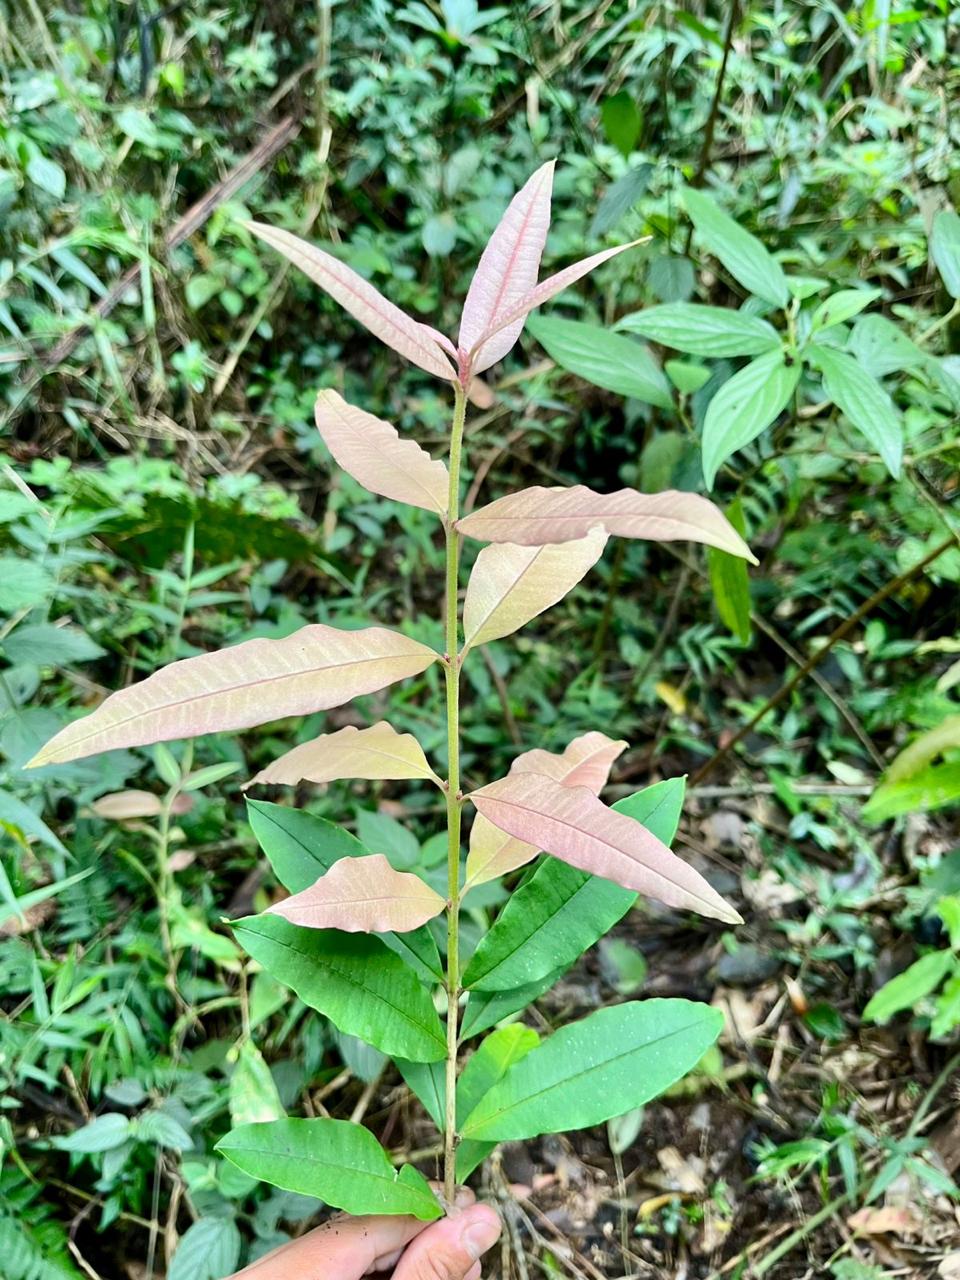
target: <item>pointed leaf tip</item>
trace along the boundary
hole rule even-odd
[[[337,463],[349,474],[371,492],[446,516],[448,503],[449,477],[445,463],[434,459],[414,441],[402,439],[392,425],[348,403],[333,389],[319,391],[315,408],[315,421],[320,434]]]
[[[257,784],[297,785],[304,780],[320,784],[348,778],[380,780],[428,779],[441,786],[440,781],[430,768],[421,746],[412,734],[400,734],[387,722],[381,721],[365,729],[349,726],[299,745],[270,764],[244,785],[243,790]]]
[[[453,380],[455,371],[440,346],[431,328],[415,320],[386,298],[371,284],[343,262],[290,232],[254,221],[245,221],[242,226],[279,252],[324,290],[349,314],[389,347],[418,367],[444,380]]]
[[[729,923],[741,923],[741,917],[702,877],[639,822],[605,806],[587,787],[566,787],[545,775],[533,773],[512,774],[469,795],[479,812],[500,829],[559,858],[573,866],[675,907]]]
[[[460,348],[468,352],[535,286],[549,225],[553,176],[555,161],[549,161],[538,169],[514,197],[484,249],[464,302],[459,337]],[[522,315],[496,333],[495,338],[478,349],[473,363],[474,371],[479,372],[501,359],[515,343],[524,323]]]
[[[511,764],[510,774],[531,773],[542,774],[565,786],[584,786],[597,796],[607,783],[612,764],[629,745],[625,740],[614,741],[601,732],[594,731],[579,736],[570,742],[561,755],[541,749],[532,749],[516,757]],[[478,885],[500,877],[530,862],[539,852],[538,847],[512,836],[501,830],[478,812],[471,829],[464,892]]]
[[[436,916],[444,909],[445,900],[416,875],[395,870],[382,853],[365,856],[341,858],[310,887],[269,908],[266,914],[277,915],[298,926],[313,929],[334,929],[351,933],[411,932]]]
[[[500,313],[470,350],[473,372],[480,372],[495,361],[487,359],[487,352],[496,348],[490,341],[503,330],[519,322],[521,326],[527,315],[566,288],[605,262],[625,251],[648,241],[651,237],[644,237],[634,241],[598,252],[563,269],[536,285],[513,305]]]
[[[603,527],[596,527],[581,539],[557,545],[525,546],[506,544],[486,548],[479,553],[470,576],[463,610],[464,650],[509,635],[560,600],[579,582],[602,555],[608,537]]]
[[[756,559],[745,542],[714,503],[698,494],[669,490],[652,494],[626,488],[611,494],[600,494],[582,485],[567,488],[534,487],[509,494],[459,520],[457,527],[466,536],[493,543],[515,543],[527,546],[567,542],[585,537],[598,524],[611,535],[660,541],[691,540],[718,548],[757,564]]]

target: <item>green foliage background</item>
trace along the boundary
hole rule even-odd
[[[740,940],[802,983],[811,1007],[796,1019],[815,1052],[863,1042],[860,1016],[883,976],[933,953],[934,986],[907,986],[885,1010],[911,1009],[935,1077],[960,1023],[954,900],[960,883],[950,824],[959,791],[956,729],[939,738],[942,773],[875,818],[913,813],[906,840],[861,809],[897,749],[956,714],[960,361],[960,249],[929,252],[935,215],[960,205],[960,23],[947,1],[726,5],[706,3],[390,4],[45,4],[0,5],[0,542],[1,677],[0,856],[0,1253],[11,1279],[81,1275],[67,1235],[109,1275],[119,1253],[175,1280],[213,1280],[286,1238],[318,1207],[304,1198],[259,1187],[212,1152],[231,1119],[301,1100],[349,1071],[327,1106],[345,1116],[385,1063],[245,967],[223,918],[264,906],[273,890],[232,780],[209,784],[178,822],[176,875],[158,885],[148,836],[91,815],[97,797],[133,785],[159,790],[165,759],[134,750],[26,776],[19,766],[62,724],[110,690],[178,657],[314,621],[389,623],[435,645],[442,553],[423,514],[376,499],[332,472],[311,420],[316,389],[328,385],[431,446],[446,435],[447,395],[380,347],[238,226],[249,215],[296,229],[343,258],[409,311],[451,333],[477,256],[512,192],[544,158],[559,157],[547,270],[622,238],[650,239],[550,306],[492,378],[497,402],[468,426],[471,474],[480,502],[525,483],[704,489],[698,442],[711,398],[740,362],[689,357],[653,343],[676,407],[623,396],[554,347],[561,319],[608,326],[645,306],[687,300],[758,314],[765,309],[693,236],[681,189],[701,186],[793,275],[836,289],[873,288],[872,323],[846,349],[881,373],[903,421],[905,460],[896,481],[808,370],[786,414],[721,468],[713,496],[736,508],[761,562],[745,589],[724,564],[681,548],[623,542],[565,603],[469,669],[464,730],[466,776],[498,777],[521,747],[561,748],[578,732],[611,726],[633,745],[615,779],[623,789],[700,768],[874,592],[896,585],[771,711],[708,780],[768,796],[776,811],[746,811],[748,856],[727,849],[727,888],[758,904]],[[750,1241],[749,1200],[791,1176],[807,1195],[876,1196],[876,1129],[855,1127],[857,1081],[761,1131],[759,1187],[738,1167],[731,1254]],[[439,874],[433,794],[340,785],[299,798],[405,866]],[[392,691],[390,719],[443,759],[435,672]],[[244,776],[292,744],[288,724],[261,733],[197,743],[195,766],[235,762]],[[217,184],[289,116],[285,143],[225,200]],[[610,965],[581,990],[579,1009],[626,992]],[[468,949],[482,936],[499,898],[491,888],[463,922]],[[881,1133],[899,1173],[921,1162],[897,1125]],[[164,237],[198,201],[207,212],[172,249]],[[163,926],[182,956],[175,991],[168,985]],[[719,801],[709,790],[694,798],[692,837]],[[304,738],[337,721],[314,716],[296,730]],[[782,1148],[786,1130],[810,1143],[800,1153]]]

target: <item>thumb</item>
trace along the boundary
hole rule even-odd
[[[501,1226],[498,1216],[489,1206],[475,1205],[461,1213],[433,1224],[408,1246],[394,1274],[393,1280],[478,1280],[481,1274],[479,1259],[499,1238]]]

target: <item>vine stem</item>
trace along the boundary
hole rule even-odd
[[[444,1140],[444,1195],[448,1205],[454,1204],[456,1188],[456,1089],[458,1042],[458,1011],[460,992],[459,947],[460,865],[461,817],[459,695],[460,670],[458,597],[460,536],[455,527],[459,514],[461,456],[466,407],[465,389],[455,383],[455,403],[450,443],[448,512],[445,523],[446,571],[444,614],[445,640],[445,679],[448,758],[448,776],[445,788],[448,846],[447,960],[447,1038]]]

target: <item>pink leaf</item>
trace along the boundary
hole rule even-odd
[[[439,346],[433,330],[415,320],[385,298],[375,287],[338,259],[288,231],[255,222],[244,222],[245,227],[283,255],[332,297],[346,311],[389,347],[418,367],[445,380],[453,380],[455,371]]]
[[[100,818],[113,821],[125,821],[158,816],[162,810],[162,798],[152,793],[141,790],[129,790],[102,796],[91,805],[92,811]],[[183,814],[191,810],[194,802],[193,797],[187,794],[182,794],[175,797],[170,811],[175,814]]]
[[[482,342],[487,332],[496,332],[496,337],[478,349],[473,364],[474,371],[479,372],[501,359],[513,346],[523,326],[523,315],[499,328],[500,321],[536,284],[541,259],[550,223],[551,195],[555,160],[541,166],[514,197],[486,246],[470,285],[463,307],[459,338],[460,349],[469,351]]]
[[[243,788],[264,783],[295,785],[304,780],[316,783],[324,783],[347,778],[394,780],[421,778],[430,780],[440,785],[439,780],[430,768],[420,745],[412,734],[399,734],[385,720],[365,729],[349,726],[330,734],[326,734],[295,747],[261,771]]]
[[[45,745],[27,767],[58,763],[113,749],[254,726],[291,715],[304,715],[337,705],[423,671],[439,657],[435,651],[399,633],[378,626],[346,632],[325,625],[307,625],[284,639],[254,639],[220,651],[172,663],[139,683],[109,696],[95,712],[66,727]]]
[[[465,535],[487,542],[535,545],[566,542],[584,537],[595,526],[600,525],[611,535],[662,541],[689,540],[703,543],[757,563],[749,548],[720,510],[709,500],[696,494],[671,490],[650,494],[627,488],[605,495],[580,485],[569,488],[534,487],[509,494],[459,521],[457,527]]]
[[[573,740],[560,755],[540,749],[533,749],[520,755],[511,764],[510,773],[537,773],[548,777],[568,787],[585,786],[596,796],[607,783],[612,765],[628,746],[626,740],[611,740],[602,732],[594,731],[582,735]]]
[[[510,774],[538,773],[566,786],[585,786],[597,796],[608,780],[611,765],[628,745],[624,740],[614,741],[599,732],[589,732],[573,740],[560,755],[540,749],[530,750],[515,758],[511,765]],[[478,812],[471,829],[464,892],[477,885],[502,876],[532,860],[539,852],[538,847],[506,834]]]
[[[349,404],[334,390],[323,390],[318,394],[315,410],[316,426],[337,463],[355,479],[371,492],[445,515],[448,502],[449,474],[443,462],[435,460],[413,440],[402,440],[394,427],[371,414]]]
[[[701,876],[637,821],[610,809],[584,787],[567,787],[539,773],[514,773],[469,795],[478,810],[502,831],[536,846],[580,869],[660,901],[671,907],[695,911],[702,915],[731,923],[740,923],[740,917]]]
[[[498,349],[491,340],[503,330],[519,324],[518,333],[526,316],[566,288],[614,256],[643,242],[639,239],[632,242],[601,251],[563,269],[535,286],[508,308],[500,313],[470,349],[472,370],[479,372],[488,367],[498,356],[488,360],[486,352]]]
[[[479,553],[470,576],[463,611],[464,651],[475,645],[486,643],[514,632],[565,596],[584,576],[602,555],[608,534],[601,528],[594,528],[584,538],[556,545],[528,546],[505,544],[487,547]]]
[[[311,886],[268,909],[267,914],[279,915],[295,925],[316,929],[336,929],[347,932],[407,932],[417,928],[444,910],[445,900],[416,875],[395,871],[383,854],[341,858]]]

